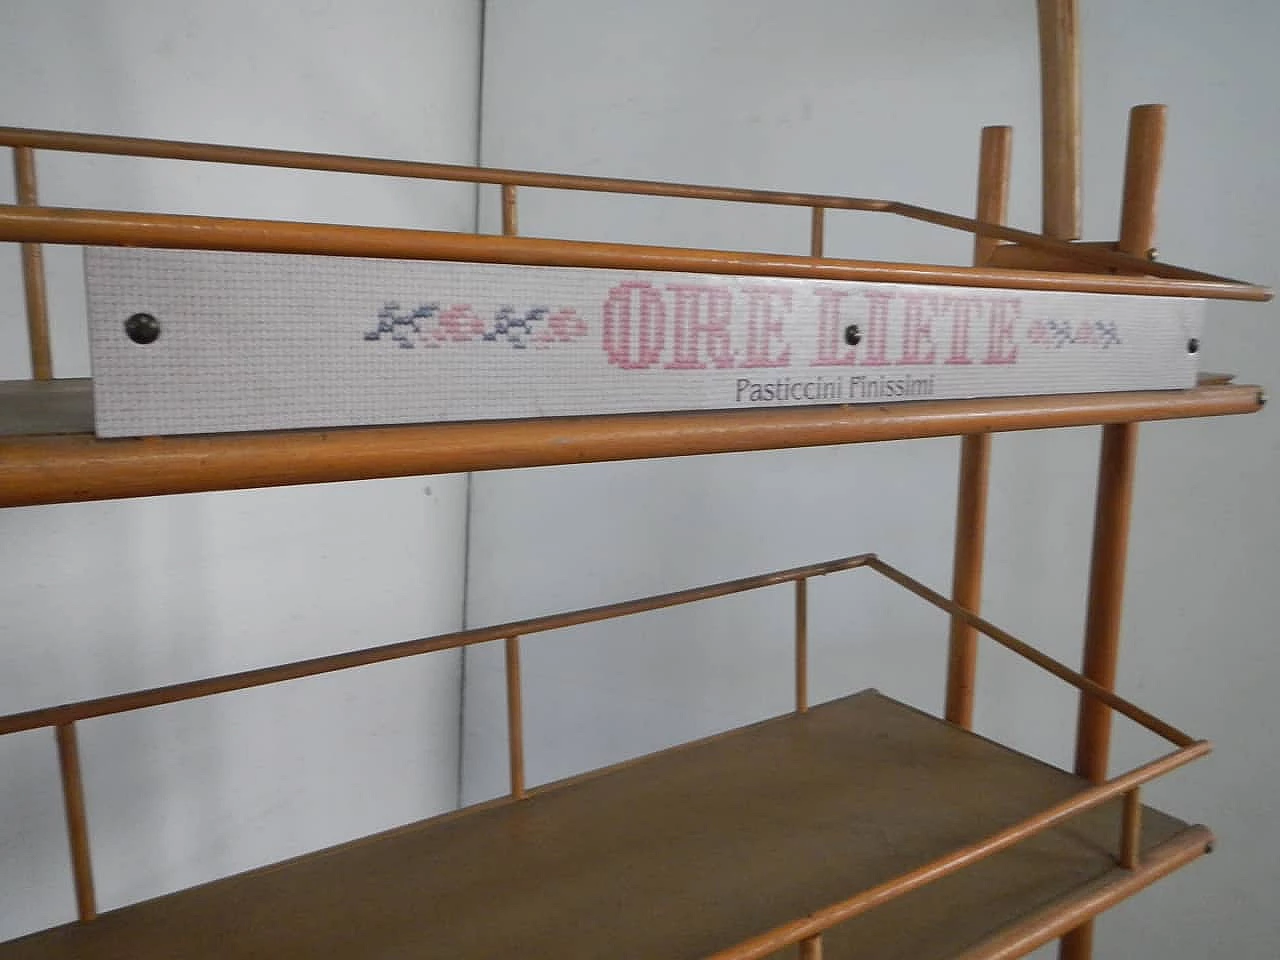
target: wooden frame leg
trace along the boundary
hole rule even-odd
[[[952,600],[975,613],[980,607],[985,539],[987,496],[991,438],[988,433],[962,437],[957,504]],[[1006,219],[1010,172],[1011,127],[984,127],[981,141],[976,216],[980,221],[1003,224]],[[964,621],[953,617],[950,625],[945,719],[969,729],[972,725],[978,639],[976,630]],[[974,241],[974,264],[984,266],[997,245],[996,241],[977,235]]]
[[[1136,447],[1137,429],[1135,423],[1104,426],[1100,461],[1082,674],[1110,690],[1115,686]],[[1105,704],[1082,693],[1079,708],[1075,767],[1076,773],[1096,783],[1106,779],[1111,729],[1111,711]],[[1091,920],[1061,938],[1059,960],[1087,960],[1092,955],[1093,925]]]
[[[1137,432],[1135,423],[1103,427],[1083,673],[1111,690],[1115,679]],[[1158,191],[1167,113],[1162,105],[1141,105],[1130,112],[1119,242],[1117,247],[1123,252],[1145,257],[1153,248]],[[1111,721],[1110,711],[1101,703],[1082,696],[1079,710],[1075,772],[1096,782],[1105,778],[1109,753]],[[1069,933],[1061,942],[1059,960],[1087,960],[1092,956],[1093,927],[1092,920]]]

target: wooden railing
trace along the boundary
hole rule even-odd
[[[1269,299],[1268,289],[1122,252],[1114,244],[1078,243],[893,200],[564,174],[81,133],[0,127],[0,145],[13,149],[17,204],[0,206],[0,241],[20,242],[33,379],[53,378],[41,243],[148,246],[427,259],[879,281],[1256,300]],[[70,209],[40,205],[35,154],[40,150],[228,164],[497,185],[501,188],[502,235],[497,237],[427,231]],[[808,257],[518,237],[517,192],[524,187],[810,208],[811,215]],[[844,210],[885,213],[963,231],[1024,256],[1012,266],[955,267],[825,258],[826,210]],[[1028,254],[1037,263],[1052,263],[1058,272],[1019,269]]]
[[[801,957],[821,957],[821,933],[868,910],[975,863],[1121,795],[1125,802],[1116,860],[1128,870],[1139,868],[1140,828],[1139,786],[1207,754],[1212,747],[1158,718],[949,599],[872,554],[861,554],[659,595],[213,677],[0,716],[0,735],[43,728],[55,729],[79,919],[86,922],[97,916],[84,794],[76,738],[76,724],[80,721],[324,674],[427,653],[498,641],[504,644],[511,801],[523,800],[531,791],[525,781],[520,645],[525,636],[733,595],[772,586],[794,584],[794,625],[795,712],[808,711],[808,580],[858,568],[871,569],[1081,691],[1099,705],[1124,716],[1175,745],[1177,750],[1077,793],[1035,815],[896,878],[716,954],[712,960],[755,960],[791,945],[801,945]]]

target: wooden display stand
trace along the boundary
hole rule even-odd
[[[1164,108],[1141,106],[1132,114],[1119,242],[1077,244],[1074,49],[1050,28],[1046,58],[1046,143],[1046,199],[1043,235],[1004,227],[1010,134],[1006,127],[984,130],[976,220],[893,202],[567,176],[24,130],[0,129],[16,160],[19,204],[0,208],[0,240],[22,242],[34,381],[0,385],[0,507],[421,474],[943,436],[962,436],[954,579],[949,599],[870,553],[644,599],[2,716],[0,734],[50,727],[60,760],[79,922],[0,945],[0,960],[201,956],[702,957],[1014,958],[1060,936],[1068,959],[1090,954],[1090,918],[1209,850],[1211,833],[1140,805],[1140,786],[1209,752],[1209,747],[1113,692],[1138,422],[1256,412],[1264,402],[1259,388],[1211,378],[1187,391],[456,424],[102,441],[91,435],[89,383],[52,380],[39,244],[107,244],[632,268],[1264,300],[1266,289],[1155,262],[1150,257]],[[505,644],[511,792],[507,798],[102,915],[97,915],[76,724],[108,715],[489,641]],[[530,786],[524,776],[520,664],[522,637],[561,628],[788,583],[794,594],[795,712],[562,783]],[[503,195],[503,237],[43,208],[36,199],[36,150],[161,157],[499,184]],[[1103,428],[1083,670],[1060,664],[979,616],[990,438],[992,433],[1093,424]],[[870,691],[811,707],[807,680],[808,580],[858,569],[882,575],[951,615],[945,718],[933,718]],[[587,190],[811,207],[810,258],[519,238],[517,188]],[[982,633],[1080,690],[1075,771],[1059,771],[971,733],[977,636]],[[826,210],[884,211],[974,232],[974,268],[857,262],[822,256]],[[1173,752],[1116,776],[1107,772],[1111,714],[1116,711],[1173,743]],[[1070,5],[1043,3],[1046,24]]]

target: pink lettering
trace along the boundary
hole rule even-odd
[[[645,369],[658,362],[664,341],[665,312],[661,297],[650,284],[636,281],[627,281],[611,289],[603,306],[603,345],[610,363],[625,369]]]
[[[865,332],[863,331],[861,364],[867,366],[888,365],[887,348],[889,317],[889,302],[896,294],[891,290],[872,290],[863,291],[868,303],[868,313]]]
[[[706,363],[700,358],[700,345],[705,342],[706,355],[716,368],[722,369],[734,367],[734,357],[730,342],[731,296],[726,289],[704,285],[686,284],[668,286],[674,295],[672,360],[666,364],[666,369],[706,369]]]
[[[935,349],[932,337],[932,320],[924,319],[926,304],[930,309],[932,314],[936,317],[939,309],[938,295],[927,293],[904,293],[903,338],[901,360],[902,365],[924,365],[933,364],[935,359]]]
[[[747,301],[748,331],[746,357],[741,366],[751,368],[788,366],[790,362],[790,347],[783,338],[783,323],[792,306],[792,290],[786,287],[754,286],[743,290]]]
[[[844,327],[840,315],[841,301],[848,296],[849,291],[820,286],[813,291],[819,300],[818,311],[818,340],[815,366],[841,366],[852,365],[857,362],[855,351],[851,348],[840,350],[840,344],[844,343]]]
[[[946,296],[943,304],[950,304],[952,313],[952,323],[949,355],[945,363],[953,365],[965,365],[973,363],[970,357],[970,327],[973,314],[979,303],[978,297]]]
[[[992,298],[989,319],[988,351],[984,363],[992,365],[1003,364],[1013,364],[1017,362],[1017,348],[1014,339],[1016,321],[1020,315],[1021,303],[1020,299],[1012,297]]]

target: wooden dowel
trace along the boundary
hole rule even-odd
[[[1161,174],[1167,110],[1163,105],[1140,105],[1130,111],[1118,249],[1124,253],[1149,259],[1153,256],[1157,211],[1157,198]]]
[[[975,216],[978,221],[1003,225],[1007,217],[1011,162],[1012,128],[1007,126],[990,126],[984,128],[981,135],[976,212]],[[996,238],[976,233],[974,239],[973,262],[975,266],[986,266],[999,242]]]
[[[1082,673],[1108,692],[1114,688],[1116,676],[1137,433],[1136,423],[1104,426],[1101,446]],[[1075,772],[1097,783],[1106,779],[1110,744],[1112,715],[1105,702],[1094,693],[1082,691],[1078,711]],[[1093,954],[1093,925],[1091,920],[1062,937],[1058,960],[1088,960]]]
[[[795,686],[796,712],[805,713],[809,707],[808,692],[807,580],[799,579],[795,581]]]
[[[825,207],[815,206],[812,210],[810,247],[810,255],[814,257],[822,257],[824,253],[825,223]]]
[[[975,612],[980,608],[985,540],[988,479],[991,439],[988,433],[963,436],[961,443],[953,565],[952,599],[959,605]],[[944,714],[946,719],[967,729],[972,728],[977,659],[977,630],[963,619],[953,616],[950,624],[946,697]],[[1002,225],[1007,214],[1011,144],[1011,127],[984,127],[981,138],[976,214],[977,220]],[[975,234],[974,265],[985,265],[997,243],[993,238]]]
[[[326,656],[210,678],[0,716],[0,735],[203,697],[449,649],[589,623],[705,600],[861,567],[869,563],[872,555],[864,554],[654,596],[425,638]]]
[[[20,506],[233,489],[514,468],[846,444],[1137,421],[1252,414],[1264,408],[1266,394],[1255,385],[1229,383],[1182,390],[857,405],[436,424],[99,441],[91,435],[0,437],[0,506]]]
[[[823,206],[842,209],[872,211],[884,209],[886,201],[842,196],[590,176],[282,150],[238,146],[7,127],[0,127],[0,146],[25,146],[46,150],[182,160],[487,184],[506,184],[531,187],[794,206]]]
[[[1270,289],[1171,265],[1095,248],[1076,250],[1073,244],[908,205],[891,204],[892,211],[923,221],[963,229],[974,229],[1108,267],[1142,270],[1142,276],[1052,274],[1016,270],[854,260],[555,239],[492,236],[397,228],[202,217],[182,215],[0,205],[0,241],[196,249],[536,265],[864,281],[1179,296],[1260,301],[1271,298]]]
[[[1043,233],[1066,241],[1080,237],[1080,88],[1076,0],[1038,0],[1038,20],[1040,44],[1042,122]]]
[[[75,726],[71,723],[56,725],[55,730],[74,885],[79,919],[84,922],[94,919],[97,915],[85,803]]]
[[[1188,746],[1199,741],[1184,732],[1119,696],[1107,687],[1059,662],[986,620],[962,608],[946,597],[873,555],[866,565],[897,583],[928,602],[963,619],[985,635],[1055,676],[1087,694],[1089,698],[1118,712],[1166,740],[1179,746]]]
[[[1100,456],[1082,674],[1109,691],[1115,687],[1125,578],[1125,569],[1136,452],[1137,428],[1133,423],[1104,426]],[[1095,782],[1106,779],[1112,717],[1105,703],[1085,692],[1080,699],[1077,735],[1075,772]]]
[[[20,248],[32,378],[36,380],[51,380],[53,375],[45,273],[41,246],[37,243],[21,243]],[[34,151],[28,147],[14,147],[13,156],[17,204],[21,206],[39,206]]]
[[[980,608],[984,553],[991,436],[985,433],[962,437],[954,553],[952,599],[960,606],[976,612]],[[945,719],[968,729],[972,727],[977,658],[977,629],[963,618],[953,615],[950,624]]]
[[[1139,788],[1135,788],[1124,795],[1123,808],[1120,864],[1125,868],[1131,870],[1136,869],[1140,863],[1142,808]]]
[[[1251,286],[1214,275],[1107,249],[1094,244],[1082,244],[1004,226],[980,223],[973,219],[904,203],[890,202],[886,208],[886,212],[937,225],[1023,244],[1028,247],[1062,255],[1082,263],[1123,272],[1130,271],[1152,277],[1178,278],[1188,280],[1231,282],[1237,285]],[[1259,298],[1268,299],[1271,291],[1265,291]]]
[[[517,187],[512,184],[501,184],[502,234],[506,236],[516,236],[518,232]]]
[[[505,639],[505,671],[506,675],[510,781],[510,793],[513,799],[522,799],[525,795],[524,748],[519,646],[519,636],[510,636]]]
[[[799,955],[798,960],[822,960],[823,954],[823,949],[822,938],[820,935],[801,941],[799,945]]]
[[[1122,878],[1107,876],[1085,886],[1072,895],[1067,905],[1056,902],[1022,917],[992,937],[956,956],[951,960],[1017,960],[1026,956],[1035,949],[1132,896],[1208,852],[1213,835],[1202,827],[1189,827],[1150,850],[1139,868]]]

